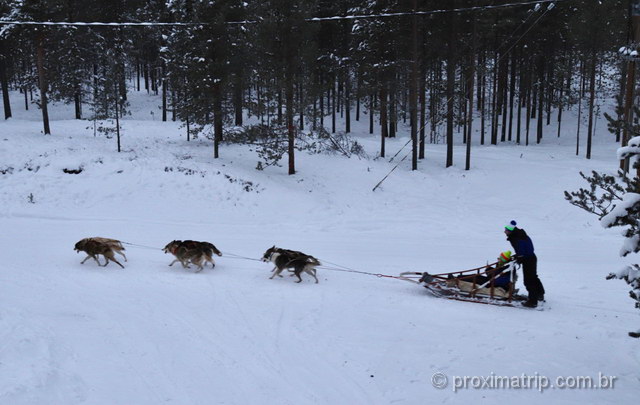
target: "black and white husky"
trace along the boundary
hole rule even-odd
[[[297,283],[302,281],[300,274],[304,272],[310,275],[315,279],[315,283],[318,283],[315,266],[316,267],[322,264],[315,258],[301,252],[278,248],[274,246],[266,251],[262,257],[262,261],[267,262],[272,262],[275,266],[273,270],[272,269],[273,275],[269,278],[272,279],[276,276],[283,277],[279,274],[286,269],[292,269],[294,275],[298,277]]]

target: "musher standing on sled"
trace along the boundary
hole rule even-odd
[[[544,296],[545,290],[537,274],[537,258],[534,252],[533,244],[531,240],[524,230],[517,227],[516,221],[512,220],[505,228],[505,233],[509,242],[510,242],[516,253],[516,261],[522,264],[523,272],[524,284],[528,292],[528,300],[521,305],[532,308],[537,307],[539,299],[544,301]]]

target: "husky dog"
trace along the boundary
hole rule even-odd
[[[316,267],[322,264],[316,259],[316,258],[298,251],[283,249],[274,246],[266,251],[262,257],[262,261],[267,262],[272,262],[275,266],[273,270],[272,269],[273,275],[269,278],[272,279],[276,276],[283,277],[279,274],[286,269],[294,269],[291,270],[298,279],[297,284],[302,281],[300,275],[303,271],[310,275],[315,279],[315,283],[319,283],[316,274]]]
[[[189,268],[189,263],[195,264],[198,268],[198,272],[203,269],[203,261],[206,266],[206,262],[211,263],[212,267],[215,267],[215,263],[211,255],[215,254],[221,256],[222,254],[214,245],[208,242],[202,242],[187,240],[186,241],[174,240],[165,246],[164,252],[173,254],[176,258],[169,266],[172,266],[175,262],[180,261],[184,268]]]
[[[204,254],[205,266],[207,262],[211,263],[213,269],[215,267],[215,263],[212,257],[213,254],[216,254],[218,256],[222,256],[222,253],[212,244],[208,242],[188,241],[190,240],[182,242],[187,246],[192,246],[190,245],[198,246],[203,252]]]
[[[121,241],[113,239],[108,238],[96,237],[91,238],[95,241],[106,244],[116,253],[120,254],[124,259],[126,261],[128,260],[123,252],[125,249],[123,246]]]
[[[125,267],[114,258],[114,248],[108,243],[100,241],[101,238],[86,238],[77,242],[74,249],[78,252],[83,251],[89,255],[80,263],[83,264],[87,259],[92,258],[101,266],[97,256],[102,255],[105,259],[105,263],[102,267],[106,267],[110,260],[114,262],[123,268]]]

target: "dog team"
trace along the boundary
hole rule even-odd
[[[274,246],[266,251],[261,260],[265,262],[270,262],[274,264],[271,279],[277,276],[282,277],[281,273],[285,270],[292,272],[291,276],[296,276],[298,279],[297,283],[302,282],[301,273],[306,273],[312,276],[317,285],[316,268],[322,264],[314,257],[298,251],[278,248]],[[212,243],[189,240],[173,240],[164,247],[163,252],[172,254],[176,258],[168,265],[171,266],[177,262],[181,263],[184,268],[188,268],[191,263],[197,267],[196,273],[202,271],[207,262],[216,267],[212,255],[222,256],[221,252]],[[75,245],[76,252],[84,251],[88,256],[80,263],[82,264],[91,257],[101,266],[106,267],[111,260],[123,268],[125,267],[115,259],[115,253],[121,255],[127,262],[122,242],[114,239],[98,237],[92,237],[80,240]],[[101,254],[105,260],[105,264],[101,264],[98,258]]]

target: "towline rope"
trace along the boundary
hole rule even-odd
[[[262,261],[259,259],[257,259],[249,257],[239,255],[229,252],[223,252],[223,256],[233,259],[241,259],[255,261]]]
[[[397,276],[387,275],[379,273],[374,273],[355,270],[349,270],[336,268],[332,267],[322,266],[317,266],[317,268],[325,270],[333,271],[346,272],[361,274],[375,276],[379,278],[392,278],[399,279],[401,278]]]
[[[162,248],[154,247],[143,245],[135,244],[121,241],[122,244],[125,245],[138,247],[150,249],[157,250],[162,250]]]
[[[347,272],[368,275],[375,276],[379,278],[393,278],[400,279],[399,277],[390,275],[386,275],[381,273],[374,273],[357,270],[321,259],[319,259],[321,262],[329,264],[336,267],[331,267],[322,265],[317,267],[318,268],[333,271]]]

